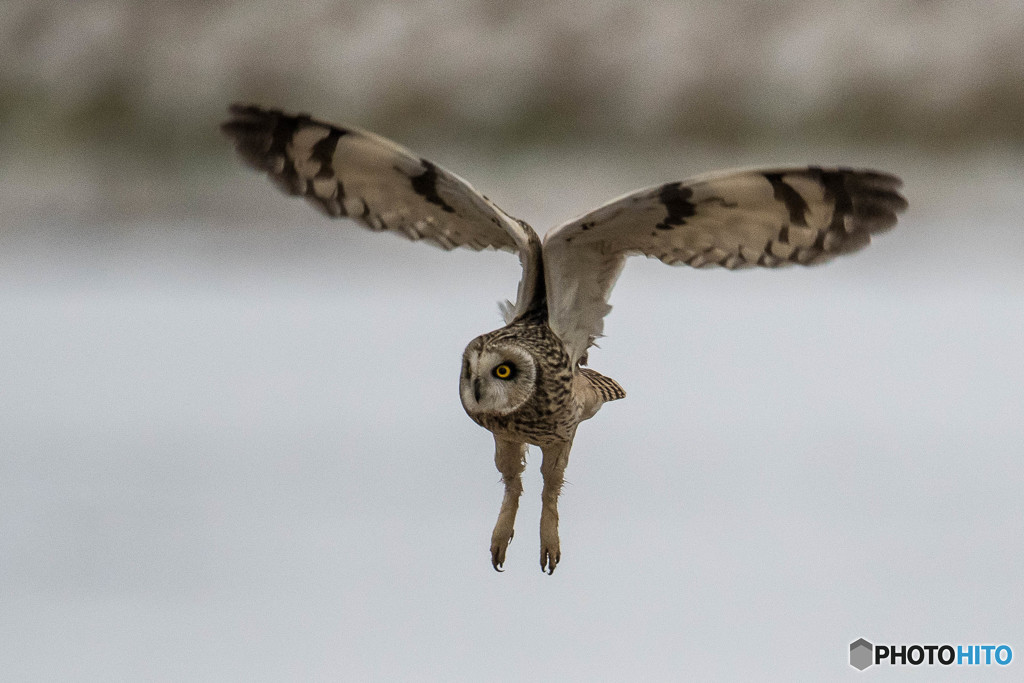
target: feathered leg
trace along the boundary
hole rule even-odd
[[[491,549],[492,566],[498,571],[502,571],[508,545],[514,534],[514,524],[522,491],[521,474],[525,468],[527,444],[519,442],[504,440],[495,436],[496,449],[495,462],[497,469],[501,472],[505,490],[504,496],[498,518],[492,534]]]
[[[558,532],[558,515],[557,502],[564,480],[564,471],[567,465],[572,442],[568,441],[543,447],[543,459],[541,470],[544,482],[542,497],[542,509],[540,523],[540,533],[541,545],[540,562],[542,570],[552,574],[560,559],[560,546]]]

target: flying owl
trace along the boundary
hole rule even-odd
[[[601,334],[609,295],[628,255],[641,254],[672,264],[726,267],[811,265],[866,246],[872,234],[895,226],[896,214],[907,207],[898,177],[877,171],[813,167],[724,171],[632,192],[547,232],[543,240],[526,222],[510,216],[456,175],[375,134],[277,110],[235,105],[222,127],[248,165],[265,172],[285,193],[304,196],[331,218],[349,218],[372,230],[393,232],[412,240],[427,240],[447,250],[459,247],[500,249],[518,254],[523,269],[516,299],[502,306],[506,326],[473,339],[463,353],[459,389],[462,405],[471,419],[494,434],[496,465],[504,482],[504,496],[490,543],[491,566],[501,572],[513,536],[528,443],[541,448],[543,485],[540,525],[540,565],[551,574],[560,560],[557,503],[577,425],[594,416],[604,403],[626,396],[618,382],[587,367],[588,349]]]

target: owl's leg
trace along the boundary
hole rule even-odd
[[[491,549],[492,566],[498,571],[502,571],[508,545],[514,534],[514,524],[522,491],[521,474],[525,468],[527,444],[519,442],[504,440],[495,435],[496,450],[495,455],[495,463],[502,476],[505,492],[498,518],[492,534]]]
[[[541,542],[540,563],[543,570],[551,574],[560,560],[560,545],[558,533],[558,515],[557,502],[564,480],[564,471],[567,465],[572,442],[568,441],[543,447],[543,459],[541,470],[544,482],[542,496],[542,507],[540,523],[540,536]]]

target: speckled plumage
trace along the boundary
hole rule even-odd
[[[523,269],[516,300],[503,305],[506,326],[472,340],[463,355],[459,394],[468,416],[495,435],[495,460],[506,490],[490,543],[491,564],[500,571],[513,534],[528,443],[542,449],[541,568],[551,573],[560,560],[557,501],[578,424],[594,416],[604,403],[626,397],[619,383],[587,367],[588,349],[602,332],[610,293],[628,255],[641,254],[672,264],[727,267],[809,265],[864,248],[873,234],[891,228],[905,206],[898,177],[875,171],[814,167],[727,171],[635,191],[549,231],[542,240],[527,223],[511,217],[457,176],[375,134],[277,110],[235,105],[222,130],[231,137],[244,160],[270,177],[285,193],[303,196],[330,217],[348,217],[371,230],[392,232],[412,240],[427,240],[443,248],[500,249],[518,253]]]
[[[556,441],[571,441],[582,412],[582,407],[571,392],[573,373],[569,357],[561,343],[548,327],[545,320],[535,317],[518,321],[479,337],[482,347],[504,342],[514,344],[526,350],[538,360],[533,399],[508,415],[484,414],[470,414],[473,420],[496,435],[540,446]]]

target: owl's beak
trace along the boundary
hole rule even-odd
[[[480,382],[479,378],[473,378],[473,386],[474,398],[477,403],[479,403],[481,395]]]

